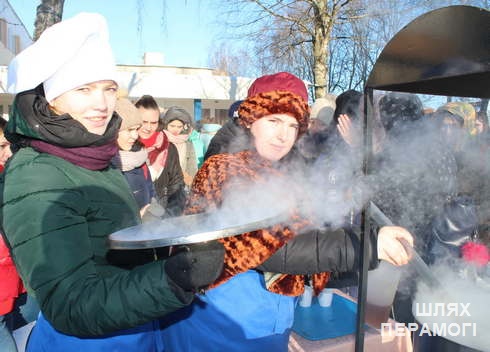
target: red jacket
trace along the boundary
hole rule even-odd
[[[12,311],[15,300],[20,294],[26,291],[18,274],[8,248],[4,241],[3,237],[0,234],[0,307],[0,315],[4,315]]]

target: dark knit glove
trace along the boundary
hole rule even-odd
[[[476,205],[472,199],[466,196],[458,196],[450,202],[444,205],[443,211],[435,217],[431,224],[431,236],[428,247],[428,260],[431,264],[435,262],[437,258],[447,258],[448,256],[456,258],[460,256],[460,250],[462,245],[467,242],[475,240],[479,222],[476,209]]]
[[[223,270],[224,262],[224,247],[219,241],[211,241],[207,242],[189,245],[184,245],[176,247],[177,253],[165,261],[165,270],[171,281],[185,291],[196,292],[207,287],[217,279]]]

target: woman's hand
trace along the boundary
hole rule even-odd
[[[360,143],[360,134],[357,128],[353,124],[350,118],[347,114],[340,114],[338,121],[337,128],[340,134],[343,139],[350,147],[354,148],[359,147]]]
[[[411,246],[413,247],[413,236],[404,228],[396,226],[384,226],[379,230],[377,243],[378,259],[384,260],[394,265],[398,266],[407,264],[410,259],[410,255],[402,242],[403,240]]]
[[[150,205],[151,204],[148,204],[144,206],[140,209],[140,216],[142,219],[145,214],[147,210]]]

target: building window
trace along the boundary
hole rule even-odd
[[[203,108],[201,111],[201,118],[202,120],[206,119],[204,120],[209,120],[211,117],[211,109],[207,108]]]
[[[8,36],[7,35],[7,23],[5,19],[1,18],[0,21],[0,40],[6,48],[8,44],[7,41]]]
[[[215,113],[216,121],[217,123],[223,125],[228,119],[228,109],[215,109]]]
[[[20,51],[20,37],[17,35],[13,35],[9,37],[8,49],[15,55],[19,53]]]
[[[18,35],[14,35],[13,38],[13,44],[12,51],[16,56],[21,50],[21,43],[20,36]]]

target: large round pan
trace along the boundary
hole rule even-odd
[[[172,245],[187,244],[202,242],[236,235],[261,229],[270,227],[285,221],[288,219],[288,212],[283,211],[279,212],[271,212],[261,214],[244,216],[237,217],[230,213],[225,217],[222,212],[212,213],[203,213],[172,218],[148,222],[143,224],[123,229],[111,234],[108,239],[109,247],[113,249],[138,249],[164,247]]]

